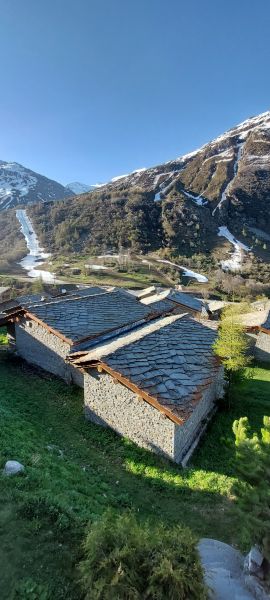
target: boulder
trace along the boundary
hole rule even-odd
[[[209,588],[209,600],[269,600],[269,596],[265,593],[259,582],[256,587],[250,576],[248,578],[244,576],[243,570],[244,566],[244,558],[239,551],[227,544],[212,539],[202,538],[199,543],[198,548],[205,576],[205,582]]]
[[[6,462],[4,469],[4,474],[9,475],[16,475],[16,474],[24,472],[25,469],[23,465],[19,462],[15,460],[10,460]]]
[[[255,575],[260,578],[264,578],[262,565],[264,560],[264,557],[256,546],[253,546],[245,559],[244,566],[244,570],[247,574],[254,575]]]

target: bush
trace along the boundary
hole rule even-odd
[[[92,525],[84,543],[84,558],[79,567],[86,600],[165,600],[204,600],[208,597],[203,581],[203,574],[197,553],[195,542],[189,530],[177,526],[172,529],[166,529],[163,525],[153,528],[147,522],[143,525],[138,523],[133,513],[129,512],[117,516],[109,510],[101,519]]]
[[[233,431],[235,435],[236,459],[236,466],[239,477],[234,487],[236,498],[237,511],[241,528],[242,538],[242,542],[246,549],[251,546],[256,542],[260,547],[263,553],[264,557],[270,560],[270,495],[269,491],[270,487],[270,416],[265,416],[263,420],[263,426],[259,435],[255,433],[251,434],[249,422],[247,418],[243,417],[233,423]]]
[[[64,509],[56,503],[52,503],[49,499],[40,497],[30,499],[20,506],[18,512],[21,516],[30,520],[39,519],[37,520],[47,519],[49,523],[56,526],[60,531],[65,531],[71,529],[74,524],[74,518],[68,511]]]
[[[12,600],[49,600],[50,596],[49,592],[48,587],[43,585],[36,582],[30,578],[26,578],[17,584],[12,594]]]

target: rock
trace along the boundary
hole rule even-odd
[[[262,585],[258,580],[257,577],[250,575],[246,575],[244,579],[246,587],[253,595],[253,597],[257,600],[269,600],[270,596],[267,594]]]
[[[10,460],[6,462],[4,469],[4,474],[9,475],[16,475],[16,474],[24,472],[25,468],[24,467],[20,462],[14,460]]]
[[[264,558],[260,551],[259,550],[255,545],[254,548],[253,546],[245,559],[244,565],[244,569],[245,573],[252,575],[255,575],[261,579],[263,579],[264,575],[262,565]]]
[[[243,574],[244,558],[239,551],[227,544],[211,539],[204,538],[200,540],[198,548],[205,574],[205,581],[209,589],[209,600],[258,600],[255,592],[250,585],[248,586]]]
[[[49,445],[47,445],[47,450],[51,452],[55,452],[62,458],[63,458],[63,454],[64,454],[62,450],[55,445],[53,444]]]

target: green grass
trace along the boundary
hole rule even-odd
[[[0,331],[0,346],[3,346],[7,344],[8,343],[6,330],[5,328],[1,328]]]
[[[21,363],[2,356],[0,360],[0,413],[1,425],[0,448],[0,469],[8,459],[20,460],[26,467],[25,474],[10,478],[0,475],[0,562],[1,566],[0,593],[1,600],[10,599],[18,584],[31,590],[35,583],[48,590],[48,598],[55,600],[79,600],[81,595],[77,580],[76,564],[81,556],[81,542],[85,535],[87,523],[101,515],[109,506],[119,511],[132,506],[141,520],[148,519],[153,525],[163,523],[170,527],[177,523],[189,526],[197,537],[202,536],[214,537],[238,545],[239,528],[231,511],[231,488],[234,480],[232,434],[231,428],[234,418],[247,415],[255,428],[260,428],[263,414],[270,414],[270,369],[261,367],[254,368],[254,378],[238,385],[234,391],[234,405],[230,412],[222,411],[217,414],[189,469],[183,470],[119,437],[113,432],[85,422],[82,409],[83,401],[82,391],[68,386],[54,378],[42,377]],[[36,596],[23,592],[18,598],[42,598],[40,590]]]

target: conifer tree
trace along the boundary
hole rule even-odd
[[[263,420],[263,426],[260,436],[256,434],[251,435],[248,419],[244,417],[234,422],[233,427],[233,431],[235,436],[236,456],[236,465],[237,471],[240,477],[234,488],[237,502],[237,510],[240,517],[240,521],[242,528],[242,538],[243,542],[247,547],[252,545],[256,542],[260,547],[265,558],[270,559],[270,417],[265,416]]]
[[[238,307],[230,306],[223,311],[217,340],[214,342],[213,347],[215,354],[221,358],[226,372],[228,383],[228,397],[230,401],[232,383],[242,374],[245,367],[249,364],[250,360],[248,353],[249,344],[245,334],[245,328],[239,319],[239,315],[241,312],[241,304]]]

